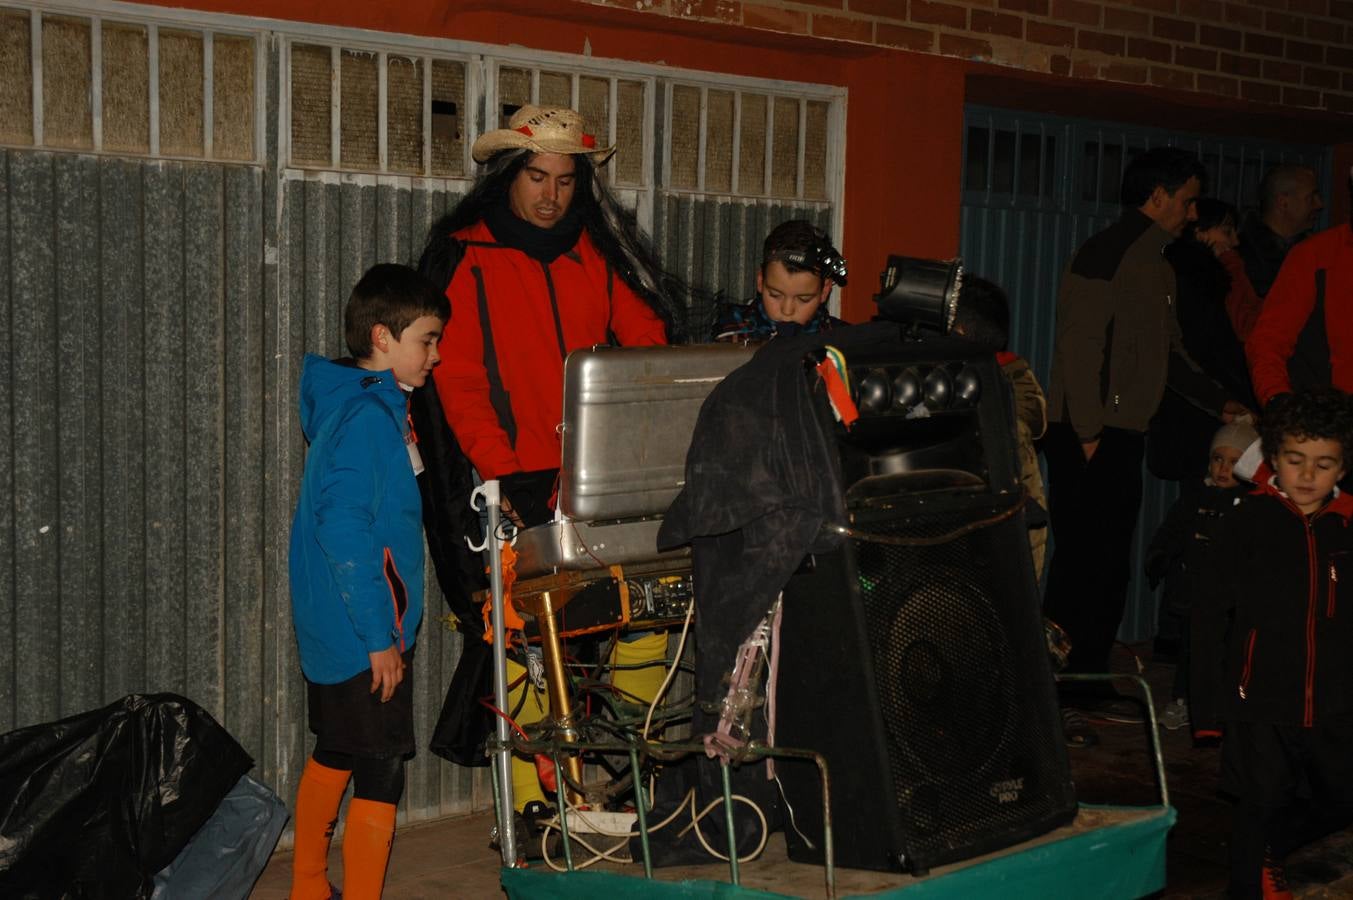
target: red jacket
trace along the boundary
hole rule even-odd
[[[1228,317],[1235,333],[1242,343],[1247,340],[1252,332],[1263,305],[1263,298],[1258,295],[1249,279],[1243,258],[1234,250],[1228,250],[1218,258],[1232,280],[1224,302]]]
[[[1318,272],[1323,271],[1324,289],[1323,341],[1327,346],[1330,377],[1334,386],[1347,392],[1353,391],[1353,230],[1347,225],[1339,225],[1316,234],[1292,246],[1263,305],[1262,311],[1245,347],[1257,398],[1262,406],[1277,394],[1293,390],[1287,363],[1298,350],[1298,339],[1311,316],[1316,300]],[[1323,371],[1324,355],[1315,361]],[[1323,354],[1324,347],[1315,347],[1315,352]]]
[[[483,221],[454,235],[466,248],[447,289],[452,314],[439,345],[441,362],[433,373],[449,424],[471,462],[486,481],[514,472],[558,468],[561,455],[558,427],[562,414],[563,361],[569,351],[606,343],[611,332],[623,346],[666,344],[665,326],[651,308],[611,271],[584,230],[575,247],[547,265],[519,250],[497,242]],[[487,312],[487,328],[480,311]]]

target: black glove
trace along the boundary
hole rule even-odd
[[[525,528],[548,523],[553,517],[554,509],[550,506],[559,472],[558,468],[511,473],[500,477],[500,489]]]

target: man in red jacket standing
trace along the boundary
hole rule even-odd
[[[1330,385],[1353,392],[1353,226],[1343,223],[1313,235],[1292,248],[1285,259],[1245,348],[1257,398],[1263,407],[1275,396],[1308,387]],[[1353,191],[1353,169],[1348,180]]]
[[[436,391],[455,441],[483,480],[499,480],[506,512],[521,527],[542,524],[553,516],[548,504],[560,459],[564,360],[572,350],[610,343],[635,346],[665,344],[675,316],[662,288],[662,271],[639,236],[632,215],[620,208],[606,189],[600,168],[612,157],[615,147],[601,147],[579,112],[564,108],[524,106],[514,113],[505,128],[487,132],[475,141],[471,155],[485,167],[482,176],[454,209],[433,226],[420,269],[446,291],[452,312],[438,349],[443,362],[434,373]],[[544,693],[520,677],[526,669],[510,657],[508,681],[523,681],[510,697],[519,724],[528,725],[546,716]],[[516,809],[532,804],[532,817],[545,801],[531,761],[513,758]],[[626,638],[626,659],[647,662],[665,657],[665,633]],[[617,670],[611,684],[635,698],[652,699],[630,670]],[[473,668],[488,652],[468,637],[460,668]]]
[[[462,255],[446,289],[453,313],[439,348],[443,363],[434,375],[448,421],[467,456],[484,479],[500,479],[511,502],[517,474],[559,467],[563,363],[569,351],[598,344],[647,345],[667,343],[666,308],[659,292],[657,268],[643,250],[624,214],[606,191],[598,168],[612,157],[615,147],[601,148],[579,114],[569,109],[525,106],[512,115],[508,127],[483,134],[471,148],[475,160],[485,165],[485,174],[455,210],[434,227],[434,233],[452,236]]]

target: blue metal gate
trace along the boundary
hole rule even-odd
[[[1329,154],[1327,148],[1184,133],[1118,124],[972,106],[965,111],[965,123],[960,248],[967,270],[1003,285],[1011,299],[1010,349],[1029,359],[1041,383],[1047,386],[1052,362],[1056,292],[1063,268],[1080,243],[1118,218],[1121,209],[1118,200],[1123,167],[1137,153],[1152,146],[1169,145],[1196,150],[1209,175],[1205,194],[1223,199],[1245,211],[1257,207],[1259,183],[1265,170],[1280,162],[1303,163],[1320,174],[1323,192],[1328,195]],[[1178,484],[1157,479],[1147,473],[1144,500],[1136,534],[1133,573],[1142,573],[1144,547],[1178,495]],[[1149,638],[1154,632],[1157,605],[1143,578],[1134,576],[1120,637],[1132,641]]]

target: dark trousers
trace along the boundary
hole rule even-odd
[[[1312,727],[1246,722],[1227,722],[1222,751],[1223,789],[1236,796],[1229,850],[1230,866],[1229,897],[1261,900],[1261,871],[1266,847],[1279,860],[1302,844],[1353,822],[1353,772],[1348,763],[1353,750],[1353,716],[1344,715]]]
[[[1123,615],[1130,572],[1132,540],[1142,498],[1143,433],[1105,428],[1094,456],[1087,461],[1073,428],[1061,422],[1050,425],[1044,449],[1048,463],[1051,525],[1055,547],[1047,577],[1044,613],[1066,631],[1072,644],[1066,671],[1081,673],[1108,672],[1111,649]]]
[[[1191,664],[1191,630],[1189,616],[1185,615],[1180,618],[1179,631],[1180,635],[1176,660],[1176,669],[1172,684],[1172,692],[1171,699],[1180,699],[1189,700],[1189,668]]]

